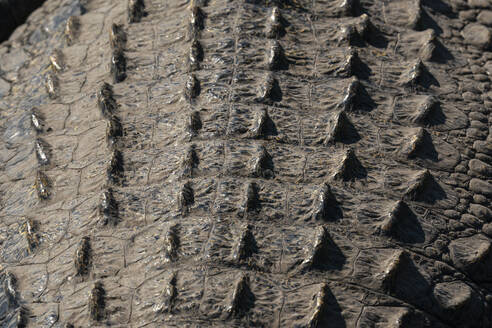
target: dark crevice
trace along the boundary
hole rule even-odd
[[[27,18],[32,12],[43,4],[45,0],[0,0],[0,26],[3,26],[0,30],[0,42],[7,40],[16,28],[21,25],[25,22]]]

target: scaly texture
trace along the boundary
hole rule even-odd
[[[35,327],[91,326],[174,327],[487,327],[491,326],[492,222],[492,155],[490,129],[492,98],[489,75],[492,67],[490,16],[480,1],[340,0],[295,1],[207,0],[184,2],[150,0],[110,1],[47,0],[0,48],[1,167],[0,183],[0,300],[9,306],[2,307],[2,324]]]

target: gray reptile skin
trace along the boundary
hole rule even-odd
[[[488,0],[319,0],[307,1],[201,0],[190,2],[151,0],[48,0],[0,46],[0,327],[399,327],[492,327],[492,145],[491,141],[492,5]]]

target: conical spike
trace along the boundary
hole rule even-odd
[[[194,202],[194,191],[190,182],[186,182],[183,186],[180,192],[179,199],[179,206],[183,216],[189,213],[189,208]]]
[[[270,15],[268,18],[267,24],[266,35],[269,38],[277,38],[283,36],[285,33],[284,23],[284,19],[282,16],[278,7],[273,7]]]
[[[252,212],[257,211],[260,209],[261,205],[259,194],[259,189],[258,185],[254,182],[251,182],[247,184],[247,186],[245,192],[244,202],[242,208],[243,212]]]
[[[285,55],[284,49],[283,48],[277,40],[276,40],[271,43],[270,48],[268,55],[268,68],[272,71],[280,70],[285,69],[288,67],[288,61]]]
[[[195,98],[200,94],[201,90],[200,82],[194,74],[190,74],[188,78],[185,85],[185,95],[186,99],[190,101]]]
[[[313,269],[318,268],[323,265],[324,259],[329,251],[331,239],[326,228],[322,226],[318,226],[316,229],[316,233],[314,242],[312,248],[308,249],[308,255],[305,260],[301,264],[301,270],[309,270]]]
[[[397,328],[403,328],[410,327],[415,324],[415,321],[411,319],[414,315],[414,311],[408,308],[404,308],[403,310],[399,312],[397,317],[395,321],[394,322],[394,327]]]
[[[80,27],[80,21],[78,17],[76,16],[70,16],[67,20],[64,33],[66,42],[68,46],[72,45],[75,41],[78,35]]]
[[[109,34],[110,44],[113,50],[124,50],[127,41],[127,37],[126,33],[123,28],[123,25],[113,23],[110,29],[110,30]]]
[[[191,177],[193,176],[193,172],[198,166],[199,162],[199,158],[196,149],[196,147],[193,143],[188,149],[185,154],[183,158],[182,164],[183,170],[183,176],[186,177]]]
[[[353,125],[347,116],[344,111],[339,111],[330,122],[328,131],[327,136],[324,141],[325,145],[333,144],[337,142],[342,142],[349,141],[354,138],[357,134]]]
[[[178,252],[180,245],[179,231],[179,227],[178,225],[174,225],[169,228],[169,229],[166,235],[165,246],[165,256],[168,261],[175,262],[178,258]]]
[[[104,82],[103,82],[100,87],[99,89],[99,93],[101,96],[109,98],[109,97],[113,97],[114,94],[113,87],[111,84]]]
[[[21,229],[21,233],[25,236],[26,244],[29,253],[32,253],[34,249],[38,246],[39,242],[38,236],[36,232],[36,228],[37,226],[36,222],[30,219],[26,219],[24,223],[22,224]]]
[[[37,109],[36,108],[32,108],[31,113],[31,125],[36,132],[36,133],[40,133],[44,132],[44,121],[43,117],[39,114]]]
[[[430,30],[431,32],[429,37],[428,40],[426,40],[422,46],[419,51],[419,56],[422,60],[431,61],[436,60],[437,52],[437,47],[439,43],[436,38],[434,30]]]
[[[328,303],[328,299],[329,287],[327,283],[323,283],[313,300],[315,299],[313,312],[308,317],[307,327],[312,328],[319,328],[324,327],[324,318],[326,317],[329,306]]]
[[[269,18],[270,23],[276,25],[282,25],[283,18],[281,14],[280,9],[276,6],[272,8],[270,17]]]
[[[382,286],[385,291],[391,294],[393,293],[396,284],[396,280],[398,275],[401,270],[402,266],[408,258],[407,254],[403,250],[398,250],[387,262],[383,264],[384,268],[382,275]]]
[[[96,282],[89,295],[89,299],[88,303],[89,309],[89,313],[92,320],[96,321],[100,321],[104,318],[105,314],[105,304],[106,306],[105,297],[106,293],[103,286],[101,282]]]
[[[233,292],[230,298],[229,304],[226,309],[230,316],[239,318],[246,314],[250,309],[253,306],[255,298],[250,288],[249,283],[249,278],[246,274],[242,274],[237,280],[235,284]]]
[[[209,3],[209,0],[191,0],[190,7],[192,7],[192,8],[196,6],[207,7]]]
[[[410,184],[408,188],[405,193],[406,197],[411,200],[417,200],[417,198],[425,192],[428,187],[434,183],[434,179],[430,171],[426,169],[418,174],[414,180]]]
[[[255,117],[252,128],[250,129],[249,133],[252,138],[261,138],[265,137],[268,133],[268,124],[269,124],[271,120],[266,110],[263,109],[256,112]]]
[[[444,62],[450,59],[451,57],[449,53],[446,49],[438,39],[434,30],[428,28],[424,33],[428,35],[423,38],[422,46],[419,51],[419,56],[423,61]]]
[[[109,164],[107,168],[107,175],[109,180],[113,183],[117,184],[121,181],[120,180],[122,177],[124,169],[123,162],[123,157],[122,153],[118,150],[114,148],[111,154],[111,158]]]
[[[113,115],[108,119],[107,124],[106,133],[106,137],[108,145],[112,147],[116,142],[118,137],[124,136],[123,135],[123,128],[122,128],[120,120],[114,115]]]
[[[420,30],[422,27],[422,23],[423,11],[420,0],[416,0],[413,5],[412,4],[409,8],[409,16],[408,27],[414,30]]]
[[[113,189],[109,188],[105,191],[104,191],[101,197],[101,203],[99,207],[99,212],[102,218],[101,224],[105,225],[109,224],[114,225],[118,222],[118,205],[115,200],[113,196]]]
[[[355,26],[353,25],[347,25],[342,27],[339,33],[338,40],[339,45],[344,44],[351,46],[355,45],[360,42],[360,37],[358,32]]]
[[[35,184],[36,189],[38,196],[41,200],[46,200],[50,198],[51,194],[50,187],[51,187],[51,183],[47,176],[41,171],[38,171],[37,174]]]
[[[17,280],[15,276],[11,272],[7,272],[5,273],[4,284],[4,289],[7,295],[8,301],[10,306],[15,307],[18,305],[17,298],[18,295],[17,290]]]
[[[91,260],[91,251],[90,238],[85,235],[80,242],[76,250],[74,259],[74,263],[76,275],[84,275],[88,273]]]
[[[28,309],[23,306],[20,306],[18,309],[16,318],[17,324],[17,328],[23,328],[27,327],[29,320],[29,313]]]
[[[348,53],[347,51],[346,57],[341,67],[337,70],[337,74],[338,76],[349,77],[354,76],[357,71],[357,68],[360,64],[360,59],[358,55],[358,53],[354,48],[350,47]]]
[[[272,158],[264,146],[260,146],[258,150],[258,155],[255,157],[253,167],[253,176],[258,177],[266,178],[270,178],[274,176],[273,167],[273,163]]]
[[[205,15],[201,8],[198,6],[194,6],[191,8],[190,23],[190,29],[189,33],[191,39],[198,36],[199,32],[204,29],[204,23]]]
[[[401,152],[403,156],[404,156],[409,159],[412,158],[416,157],[425,145],[427,140],[430,138],[430,134],[423,128],[419,128],[419,129],[416,134],[411,137],[409,141],[403,148]]]
[[[252,232],[252,228],[250,225],[246,225],[243,229],[238,239],[237,244],[234,250],[232,255],[233,261],[239,263],[247,259],[253,255],[253,253],[257,252],[257,246],[256,241]]]
[[[50,161],[49,162],[48,151],[49,147],[47,143],[43,140],[41,138],[37,138],[34,143],[34,147],[36,155],[39,165],[48,165]]]
[[[267,73],[264,78],[258,89],[258,96],[257,101],[263,102],[274,101],[279,101],[281,98],[281,92],[279,84],[277,80],[272,73]]]
[[[177,272],[173,272],[169,281],[164,291],[163,296],[164,300],[163,309],[164,312],[171,313],[174,311],[174,308],[178,294],[177,285]]]
[[[358,4],[358,0],[341,0],[341,2],[339,6],[339,12],[340,16],[355,16]]]
[[[398,228],[398,224],[411,214],[411,210],[405,202],[400,200],[393,207],[387,217],[379,227],[379,233],[387,236],[396,237],[395,234]]]
[[[345,91],[344,97],[342,101],[338,106],[340,108],[345,111],[352,111],[357,109],[357,105],[360,103],[359,99],[361,91],[361,86],[359,80],[355,77],[351,79],[351,80]]]
[[[402,79],[402,85],[408,87],[414,87],[421,83],[422,82],[423,74],[424,74],[426,70],[425,66],[421,60],[422,59],[418,59],[406,72],[404,72]]]
[[[131,23],[137,23],[141,21],[141,20],[145,15],[145,5],[143,0],[129,0],[128,3],[128,22]]]
[[[63,54],[60,50],[56,49],[55,49],[49,58],[51,67],[55,73],[57,73],[62,72],[65,68],[65,66],[63,58]]]
[[[49,71],[46,75],[45,80],[45,86],[48,94],[51,99],[54,99],[58,97],[59,89],[59,83],[58,79],[54,73],[50,72]]]
[[[122,49],[117,49],[113,51],[113,53],[111,59],[110,72],[113,78],[113,82],[115,83],[119,83],[125,80],[127,76],[126,73],[126,58]]]
[[[341,162],[341,163],[333,177],[334,179],[341,180],[345,181],[354,180],[358,178],[362,178],[365,174],[365,170],[355,154],[355,152],[352,148],[348,149]]]
[[[365,40],[367,40],[370,36],[370,35],[375,33],[376,32],[377,32],[375,27],[372,23],[368,15],[367,14],[363,14],[358,18],[358,22],[356,23],[356,27],[359,37]]]
[[[338,209],[338,203],[328,184],[324,184],[320,189],[313,203],[313,207],[312,218],[316,220],[320,220],[325,221],[335,219],[337,215],[336,214],[334,209]]]
[[[202,123],[199,111],[192,111],[189,117],[188,128],[188,129],[191,135],[192,136],[196,136],[199,132],[199,131],[202,127]]]
[[[116,102],[113,96],[113,87],[107,83],[103,83],[100,88],[97,94],[97,98],[98,106],[103,116],[108,119],[112,117],[115,113],[118,107]]]
[[[440,106],[438,99],[432,96],[428,96],[425,100],[413,114],[410,118],[411,122],[418,125],[425,126],[429,124],[429,119],[430,117],[436,109],[436,108]]]
[[[200,68],[200,64],[203,60],[204,53],[203,50],[201,43],[196,39],[195,38],[192,42],[190,49],[189,55],[189,59],[190,70],[192,71],[201,69]]]

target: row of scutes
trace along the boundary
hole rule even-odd
[[[118,204],[114,197],[113,186],[119,186],[123,183],[124,171],[123,153],[118,148],[120,138],[123,137],[123,128],[117,113],[119,106],[114,96],[114,89],[111,84],[104,82],[100,86],[97,92],[97,104],[101,114],[106,123],[106,142],[110,155],[106,165],[106,182],[100,200],[98,208],[99,223],[104,226],[115,226],[119,221],[119,215]],[[109,41],[111,52],[110,72],[114,83],[120,83],[126,79],[126,57],[124,53],[127,41],[127,35],[123,25],[113,23],[109,30]],[[88,309],[91,320],[100,321],[106,317],[106,293],[103,282],[96,280],[89,294]],[[92,251],[91,240],[90,236],[83,236],[76,250],[74,261],[77,276],[88,276],[92,262]],[[128,17],[129,23],[138,22],[143,14],[143,1],[128,1]]]
[[[124,178],[124,156],[118,147],[120,138],[123,137],[123,128],[117,113],[119,107],[115,98],[113,86],[108,83],[104,82],[97,92],[97,102],[100,112],[106,123],[106,141],[110,154],[106,167],[107,181],[102,192],[98,208],[99,224],[113,226],[119,222],[119,213],[118,204],[115,199],[113,186],[122,186]],[[110,73],[114,84],[122,82],[127,78],[127,59],[125,55],[125,50],[127,42],[127,35],[123,24],[112,23],[109,32],[109,41],[111,50]],[[107,317],[106,304],[106,292],[103,282],[95,281],[88,297],[88,309],[90,320],[100,321]],[[75,252],[74,262],[76,274],[81,277],[88,275],[92,262],[92,251],[91,240],[89,236],[83,236]],[[127,19],[129,24],[140,22],[146,14],[144,0],[128,0],[127,9]]]
[[[268,15],[265,36],[271,39],[266,54],[264,78],[258,89],[256,101],[266,106],[254,112],[250,127],[244,137],[252,139],[257,145],[248,164],[250,182],[245,184],[239,214],[240,220],[244,221],[236,231],[230,252],[234,265],[254,268],[255,254],[259,252],[255,236],[257,232],[251,224],[246,223],[252,216],[262,211],[261,179],[276,179],[274,151],[268,142],[275,116],[268,111],[281,97],[282,71],[294,67],[295,63],[289,56],[289,47],[282,47],[282,38],[290,31],[278,7],[274,7]],[[185,101],[192,107],[187,115],[186,129],[190,136],[181,161],[183,183],[177,189],[176,203],[182,218],[193,215],[194,205],[198,196],[194,179],[199,174],[201,150],[195,141],[200,135],[203,125],[201,111],[196,105],[204,87],[199,79],[206,62],[206,43],[199,38],[206,24],[204,9],[192,2],[189,30],[189,48],[186,53],[187,76],[183,93]],[[361,137],[352,121],[367,101],[364,79],[358,76],[359,66],[364,65],[357,49],[358,42],[365,39],[373,27],[367,15],[362,15],[359,23],[341,30],[340,44],[348,45],[343,62],[331,72],[335,77],[344,78],[348,82],[328,125],[318,143],[328,147],[338,143],[356,143]],[[311,211],[305,217],[319,225],[314,228],[312,243],[306,246],[306,253],[302,262],[297,264],[300,273],[322,269],[335,242],[326,223],[339,216],[341,205],[337,199],[336,184],[363,179],[366,175],[366,170],[353,147],[345,149],[329,182],[322,183],[314,194]],[[123,129],[116,114],[118,108],[111,85],[106,84],[101,87],[98,97],[99,108],[108,123],[107,138],[111,148],[110,161],[107,167],[108,185],[103,194],[99,211],[104,224],[117,223],[118,207],[115,198],[115,186],[122,183],[124,166],[122,153],[118,147],[118,139],[123,136]],[[409,201],[418,201],[429,186],[436,182],[431,172],[426,170],[418,174],[401,197],[388,212],[375,234],[399,239],[398,225],[407,218],[412,210]],[[241,273],[231,285],[232,289],[227,298],[226,312],[232,317],[241,318],[250,311],[254,297],[254,280],[249,273]],[[431,136],[426,128],[428,117],[439,102],[431,99],[418,109],[411,121],[420,127],[409,143],[403,146],[399,154],[408,159],[416,157]],[[123,50],[126,42],[126,36],[121,25],[113,25],[110,34],[110,40],[113,52],[111,67],[114,84],[126,79],[126,61]],[[306,319],[310,327],[322,327],[329,310],[329,283],[322,283],[313,297],[313,310]],[[164,258],[171,264],[180,260],[184,241],[180,240],[184,224],[169,224],[164,240]],[[164,301],[161,311],[174,314],[179,298],[178,291],[179,271],[173,271],[162,293]],[[102,283],[96,283],[90,293],[89,308],[92,319],[101,320],[104,316],[105,292]],[[76,251],[75,267],[78,275],[87,275],[91,260],[90,255],[91,249],[89,237],[83,237]],[[410,91],[418,89],[425,78],[426,66],[418,60],[402,77],[401,84],[407,86]],[[401,263],[411,258],[405,252],[390,258],[387,271],[383,275],[383,282],[391,295]],[[138,22],[144,17],[143,2],[129,0],[128,15],[130,23]],[[356,1],[344,1],[340,9],[340,16],[355,16]]]
[[[375,28],[367,15],[362,15],[357,23],[341,31],[340,42],[348,46],[342,63],[330,73],[339,78],[347,79],[348,84],[331,118],[324,136],[318,142],[328,147],[338,143],[356,143],[361,137],[351,120],[353,114],[362,114],[369,97],[359,73],[364,64],[356,48],[360,41],[367,39]],[[322,268],[334,244],[326,225],[326,221],[332,221],[340,217],[341,207],[329,183],[321,185],[313,200],[312,210],[305,219],[319,223],[313,244],[308,246],[305,259],[299,266],[301,272]],[[265,36],[271,39],[266,55],[266,71],[262,82],[259,87],[256,100],[260,103],[271,105],[278,101],[282,92],[278,75],[295,63],[290,59],[281,43],[282,37],[286,35],[285,21],[278,7],[274,7],[270,12],[267,20]],[[383,223],[374,231],[374,235],[384,235],[398,240],[399,234],[397,226],[408,216],[411,209],[405,201],[421,201],[421,196],[435,182],[431,172],[426,170],[409,183],[407,189],[396,203],[394,209],[390,209]],[[204,58],[204,50],[198,38],[200,29],[192,29],[191,45],[188,58],[188,78],[185,83],[184,94],[186,100],[193,106],[202,91],[198,73]],[[399,152],[409,159],[417,156],[427,139],[431,137],[425,128],[430,114],[439,103],[432,97],[415,112],[414,124],[421,127],[411,139],[410,143]],[[240,229],[231,252],[233,261],[239,265],[247,265],[253,268],[254,254],[259,251],[256,243],[254,229],[251,225],[245,223]],[[365,178],[367,173],[354,148],[345,149],[335,170],[331,177],[333,181],[349,182]],[[257,179],[275,179],[274,159],[265,145],[261,144],[251,158],[250,177]],[[244,298],[252,292],[248,275],[243,273],[239,278],[229,299],[228,312],[240,317],[249,310],[241,307],[248,303]],[[244,136],[255,139],[268,139],[274,122],[266,107],[256,111],[249,130]],[[246,219],[252,213],[261,211],[261,191],[256,182],[250,182],[245,186],[243,203],[238,215]],[[428,70],[419,59],[402,75],[400,83],[410,90],[421,88]],[[323,284],[317,296],[313,312],[308,321],[310,326],[322,326],[327,309],[327,294],[328,284]],[[191,144],[185,153],[183,160],[183,177],[193,178],[200,161],[196,144]],[[194,200],[193,184],[188,180],[179,191],[178,202],[183,215],[188,215]],[[188,126],[191,140],[198,135],[202,125],[200,111],[192,109]],[[174,254],[173,248],[177,247],[176,226],[169,228],[168,248],[168,254]],[[200,21],[195,25],[203,28],[205,15],[201,9],[193,9],[192,17],[199,17]],[[352,15],[354,8],[353,2],[346,1],[343,10],[345,15]]]
[[[114,83],[119,83],[125,80],[127,76],[126,74],[127,60],[124,52],[127,40],[126,32],[123,30],[123,26],[113,23],[110,30],[110,43],[112,51],[110,66],[110,70]]]
[[[46,120],[37,107],[32,107],[29,113],[30,125],[35,135],[33,142],[33,151],[37,160],[37,165],[33,186],[42,207],[53,195],[53,183],[46,172],[49,168],[53,166],[51,147],[42,136],[52,128],[46,128]],[[52,100],[57,99],[60,95],[60,91],[59,74],[63,72],[66,68],[61,50],[55,48],[49,57],[44,79],[47,95]],[[17,280],[13,273],[6,271],[2,272],[3,278],[4,288],[7,294],[9,303],[9,308],[16,308],[16,323],[17,327],[26,327],[28,323],[29,311],[25,306],[20,304],[19,299],[20,295],[17,290]],[[25,246],[28,254],[33,254],[35,250],[40,244],[39,231],[39,222],[29,217],[22,217],[19,232],[25,240]],[[72,19],[70,25],[70,35],[73,37],[76,29],[75,19]]]
[[[195,72],[200,71],[202,63],[206,54],[200,40],[201,34],[205,27],[206,15],[201,6],[202,4],[192,0],[189,10],[189,19],[187,35],[187,40],[190,44],[188,52],[185,57],[185,64],[189,73],[183,92],[185,99],[189,102],[191,107],[187,129],[191,140],[198,135],[202,127],[202,123],[199,111],[194,109],[195,99],[201,94],[201,83]],[[195,194],[192,181],[188,179],[193,178],[200,162],[195,144],[192,143],[188,146],[182,159],[182,170],[181,177],[186,180],[180,190],[177,199],[178,206],[182,216],[184,217],[188,215],[195,201]],[[166,258],[170,261],[177,261],[179,256],[180,240],[179,233],[180,229],[179,225],[174,225],[170,227],[166,236]],[[177,296],[177,292],[174,286],[172,297],[169,307],[172,308],[172,304]],[[173,280],[175,284],[177,278],[174,276]]]
[[[119,148],[120,140],[124,135],[122,125],[117,113],[119,106],[114,96],[114,87],[105,81],[100,87],[97,93],[97,103],[101,114],[107,123],[106,134],[106,141],[110,154],[106,167],[106,175],[107,179],[100,199],[100,203],[98,207],[99,223],[104,226],[115,226],[119,221],[119,207],[114,195],[114,187],[122,186],[124,182],[124,160],[123,153]],[[128,40],[124,24],[112,23],[109,32],[109,40],[111,52],[110,73],[113,83],[117,84],[124,81],[127,77],[127,59],[125,53],[126,45]],[[88,309],[90,320],[101,321],[107,317],[106,302],[106,291],[102,281],[95,281],[88,297]],[[89,272],[92,262],[92,249],[90,237],[86,236],[81,239],[76,251],[74,261],[77,276],[86,276]],[[127,18],[128,24],[139,23],[146,15],[144,0],[128,0],[127,7]]]
[[[113,186],[119,186],[123,183],[124,171],[123,153],[118,148],[120,138],[124,136],[121,122],[118,116],[118,110],[119,106],[114,96],[114,87],[110,84],[103,81],[96,93],[97,103],[100,113],[106,123],[106,142],[110,155],[106,165],[106,180],[97,211],[100,224],[104,226],[115,226],[119,221],[118,204],[114,197]],[[127,63],[124,51],[127,43],[127,35],[123,24],[112,23],[109,30],[109,42],[111,51],[110,72],[113,83],[119,83],[125,80],[127,76],[126,67]],[[93,250],[91,243],[91,237],[83,235],[76,249],[74,259],[75,275],[83,279],[89,275],[93,262],[92,258]],[[107,317],[106,304],[106,292],[102,281],[95,281],[88,295],[88,311],[90,319],[94,321],[100,321]],[[144,14],[144,8],[143,1],[130,1],[128,3],[128,22],[132,23],[140,21]]]
[[[67,308],[68,295],[64,292],[59,320],[96,321],[88,324],[227,324],[231,326],[288,326],[313,327],[391,324],[403,327],[417,326],[415,316],[427,323],[462,324],[461,313],[474,312],[476,317],[489,310],[483,281],[490,265],[490,230],[482,229],[487,185],[475,186],[479,195],[472,193],[465,178],[486,177],[489,150],[478,144],[476,163],[458,158],[473,158],[476,152],[461,153],[460,142],[474,142],[468,133],[485,134],[486,109],[476,110],[464,95],[465,112],[471,111],[469,129],[454,126],[453,106],[460,96],[448,94],[449,88],[430,87],[434,70],[451,68],[463,60],[458,48],[451,50],[457,62],[433,64],[441,40],[447,40],[448,29],[431,33],[408,31],[425,29],[437,13],[428,3],[400,1],[370,4],[352,0],[313,2],[248,0],[244,3],[194,1],[186,3],[148,3],[150,16],[147,20],[143,1],[129,1],[108,10],[109,17],[121,16],[123,6],[128,5],[123,25],[102,23],[109,31],[110,48],[89,50],[80,71],[91,69],[85,65],[99,59],[112,70],[96,93],[102,119],[89,125],[107,124],[106,136],[109,150],[89,154],[100,169],[82,173],[103,182],[99,201],[83,215],[73,212],[69,220],[87,222],[76,236],[70,236],[70,280],[84,297],[83,306]],[[31,118],[37,134],[32,144],[39,168],[37,194],[59,199],[65,190],[61,184],[50,186],[51,166],[57,164],[60,135],[44,135],[43,118],[37,111]],[[64,71],[63,54],[53,52],[46,81],[48,96],[65,107],[72,80]],[[34,220],[26,220],[22,230],[30,253],[45,241]],[[80,31],[78,18],[67,21],[65,38],[68,45],[87,38],[93,27]],[[482,68],[460,69],[457,77],[450,74],[459,91],[474,87],[472,82],[460,86],[462,75],[486,74]],[[68,102],[68,127],[82,108]],[[101,73],[99,68],[89,74],[82,91]],[[397,10],[399,26],[388,25]],[[81,192],[93,194],[81,179]],[[134,277],[144,269],[156,274]],[[435,27],[450,19],[440,15]],[[446,86],[447,76],[437,75]],[[466,311],[478,302],[477,311]],[[384,17],[376,16],[382,5]]]

